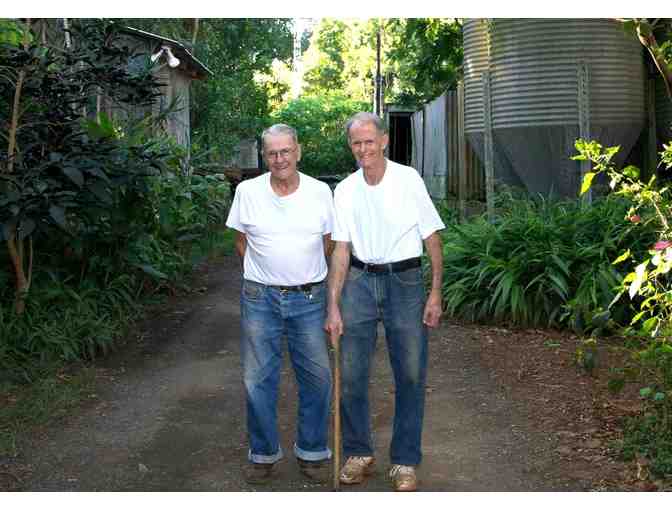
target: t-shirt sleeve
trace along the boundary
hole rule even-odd
[[[332,192],[330,188],[326,184],[323,193],[323,197],[325,208],[325,215],[323,231],[324,235],[332,233],[334,228],[334,216],[335,218],[334,200]]]
[[[426,239],[432,234],[437,231],[444,229],[445,225],[441,219],[430,197],[424,182],[419,175],[414,180],[415,194],[418,212],[418,226],[422,240]]]
[[[244,189],[242,183],[237,186],[233,201],[227,218],[226,225],[227,226],[236,230],[240,232],[245,233],[245,228],[242,223],[240,218],[241,214],[241,201],[243,200],[242,196],[244,193]]]
[[[334,226],[331,237],[332,241],[347,242],[351,242],[351,238],[350,233],[347,227],[347,221],[346,221],[348,206],[346,193],[344,193],[341,185],[336,187],[334,195],[334,206],[335,210],[334,219]]]

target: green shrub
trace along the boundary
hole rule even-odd
[[[368,103],[351,100],[339,93],[333,93],[328,96],[310,97],[303,97],[290,102],[272,117],[272,121],[288,124],[297,130],[300,143],[302,147],[302,158],[300,164],[300,170],[311,175],[328,175],[348,173],[356,167],[356,163],[348,146],[344,130],[345,123],[353,114],[370,108]]]
[[[495,320],[530,326],[580,323],[586,314],[606,310],[617,292],[616,288],[621,276],[611,264],[625,241],[644,250],[652,233],[641,228],[636,233],[624,218],[628,207],[620,200],[608,198],[587,206],[575,201],[557,201],[542,199],[521,199],[510,196],[498,203],[501,214],[494,223],[489,223],[483,216],[462,225],[449,225],[444,237],[444,301],[449,313],[473,320]],[[626,314],[628,310],[620,309],[616,315]]]

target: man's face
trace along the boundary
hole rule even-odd
[[[301,151],[300,146],[295,143],[290,135],[267,135],[264,140],[264,159],[274,178],[281,180],[286,180],[294,176],[297,171],[297,164],[301,157]]]
[[[350,128],[349,133],[349,144],[353,154],[362,168],[367,168],[384,163],[384,151],[388,142],[388,138],[387,134],[382,134],[378,132],[374,124],[370,122],[361,123],[356,121]]]

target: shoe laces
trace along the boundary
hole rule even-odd
[[[389,475],[392,479],[393,478],[399,475],[413,475],[415,470],[413,466],[400,465],[396,464],[392,466]]]
[[[357,456],[352,456],[354,457],[349,457],[346,463],[352,465],[356,465],[360,467],[367,465],[371,461],[371,457]]]

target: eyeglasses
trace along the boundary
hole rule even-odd
[[[265,153],[268,158],[272,160],[278,159],[278,157],[281,157],[281,159],[286,159],[290,156],[289,155],[294,153],[295,151],[296,153],[296,148],[291,149],[287,148],[276,151],[269,151]]]

